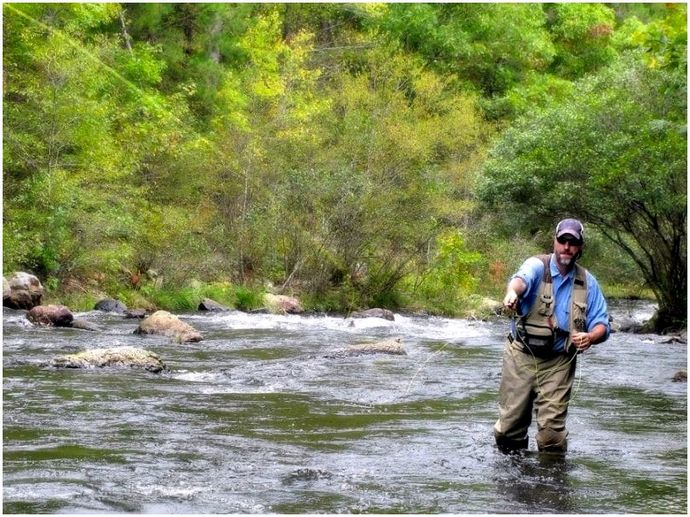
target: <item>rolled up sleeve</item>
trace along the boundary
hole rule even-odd
[[[526,260],[511,278],[521,278],[525,283],[527,288],[520,298],[518,306],[518,314],[525,315],[530,309],[536,297],[538,288],[544,272],[544,264],[538,257],[531,257]]]
[[[596,279],[588,271],[587,276],[588,295],[587,293],[587,310],[586,321],[587,330],[591,331],[596,325],[601,324],[606,327],[606,337],[601,341],[605,341],[610,336],[610,325],[606,301]]]

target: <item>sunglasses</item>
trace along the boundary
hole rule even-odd
[[[559,237],[558,236],[557,241],[561,244],[565,245],[564,244],[568,243],[573,246],[579,246],[583,243],[581,241],[577,239],[572,236],[566,235],[564,235]]]

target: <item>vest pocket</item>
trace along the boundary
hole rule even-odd
[[[552,306],[553,302],[553,297],[549,294],[544,293],[540,297],[538,301],[539,305],[538,306],[538,314],[544,316],[549,316],[553,314],[553,310]]]
[[[572,317],[573,327],[570,332],[582,332],[586,331],[586,305],[573,301],[571,310],[573,311]]]
[[[518,338],[523,345],[536,356],[545,356],[553,353],[553,347],[555,339],[552,329],[548,326],[536,325],[525,322],[521,325],[517,325],[517,330]]]

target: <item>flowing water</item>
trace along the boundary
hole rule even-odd
[[[507,320],[487,322],[396,315],[396,320],[232,313],[179,315],[205,335],[201,343],[177,344],[165,338],[133,335],[137,321],[95,311],[76,315],[101,325],[102,332],[33,328],[22,311],[4,311],[4,487],[4,513],[667,513],[687,513],[687,384],[672,382],[673,374],[687,365],[687,347],[658,336],[614,333],[610,340],[581,356],[569,418],[569,450],[564,459],[538,455],[530,429],[530,452],[506,457],[493,446],[492,426],[496,418],[501,356]],[[171,370],[161,375],[133,369],[63,370],[43,366],[56,355],[116,345],[133,345],[157,352]],[[348,345],[400,336],[409,355],[338,356]],[[612,307],[613,316],[631,311],[639,318],[653,309],[647,305]]]

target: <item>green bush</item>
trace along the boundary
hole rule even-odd
[[[464,298],[469,294],[475,291],[478,285],[482,258],[481,254],[468,248],[465,239],[457,229],[449,229],[439,235],[436,239],[436,250],[425,270],[413,276],[408,276],[403,285],[410,296],[417,300],[416,304],[432,311],[450,315],[462,312]]]
[[[234,305],[238,310],[249,311],[259,308],[263,306],[263,292],[240,285],[234,288],[234,298],[235,296]]]

